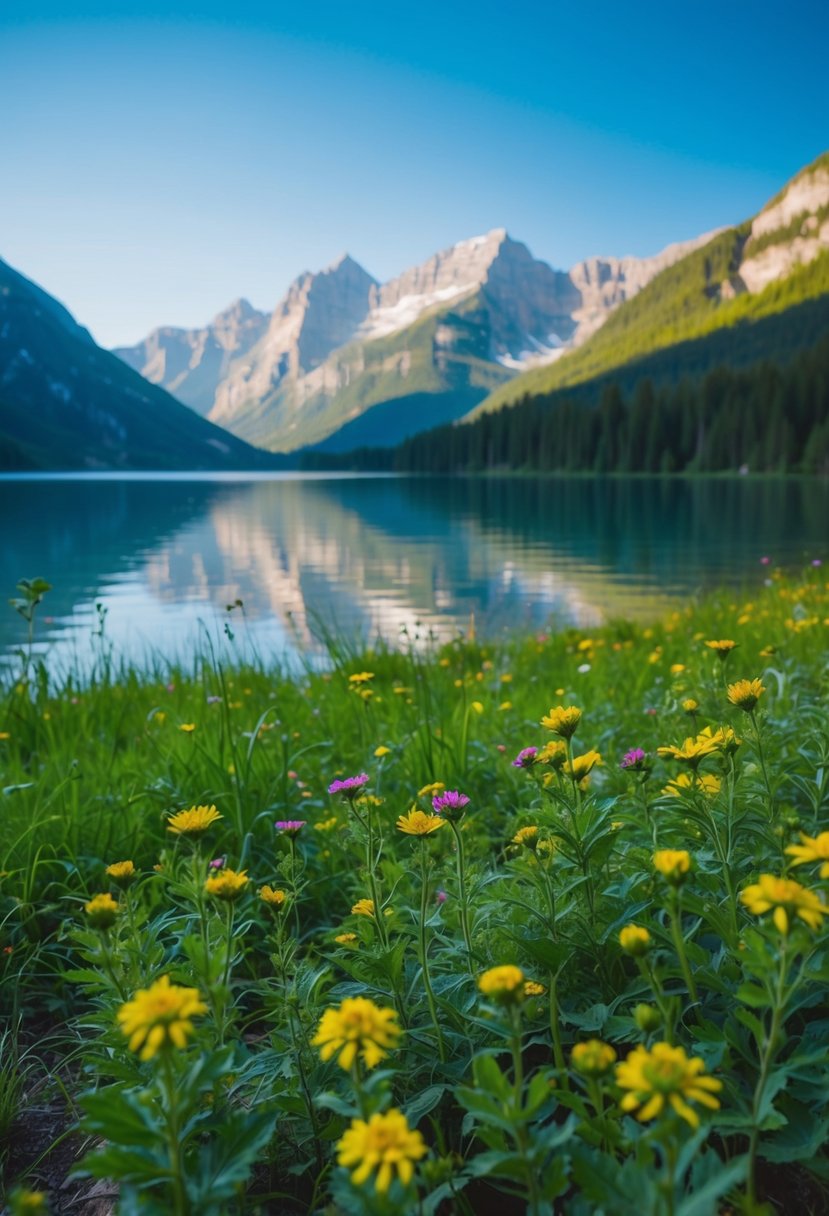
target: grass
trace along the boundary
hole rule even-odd
[[[0,1004],[15,1041],[0,1070],[2,1121],[13,1125],[6,1181],[12,1211],[32,1210],[22,1188],[47,1191],[57,1212],[62,1198],[42,1156],[27,1152],[27,1070],[50,1072],[90,1144],[79,1174],[118,1182],[122,1213],[343,1212],[382,1213],[710,1213],[827,1210],[825,992],[829,970],[821,872],[829,798],[826,649],[829,585],[820,567],[791,582],[762,568],[747,595],[718,594],[647,628],[627,624],[489,643],[468,636],[423,650],[332,648],[331,668],[292,676],[258,666],[223,671],[205,657],[195,675],[104,670],[92,683],[50,683],[47,668],[26,661],[4,692],[0,745]],[[118,1010],[165,974],[182,990],[181,1043],[168,1039],[172,1008],[138,998],[147,1029],[159,1027],[157,1049],[143,1062],[118,1027]],[[432,782],[470,797],[463,812],[445,811],[429,835],[408,835],[395,825],[413,807],[431,817]],[[323,1015],[347,1037],[360,1025],[367,1058],[327,1053],[317,1035]],[[214,804],[222,816],[199,838],[169,832],[172,812]],[[557,704],[583,709],[574,738],[566,743],[539,722]],[[765,689],[750,713],[728,702],[727,683],[757,677]],[[366,772],[368,780],[353,803],[326,792],[333,779]],[[411,1159],[413,1170],[382,1172],[383,1155],[399,1133],[397,1110],[407,1122],[394,1160]],[[210,893],[205,880],[246,870],[235,899]],[[656,751],[698,737],[699,769]],[[83,910],[93,896],[109,891],[116,903],[108,926]],[[752,890],[763,873],[795,881],[764,900]],[[555,745],[528,768],[511,763],[522,747]],[[105,867],[129,858],[137,877],[120,886]],[[793,869],[802,833],[819,841],[813,859]],[[704,642],[723,637],[739,644],[723,663]],[[645,760],[619,767],[630,748],[643,748]],[[283,897],[269,905],[257,893],[266,884]],[[643,948],[619,937],[633,923]],[[374,916],[351,910],[371,898]],[[694,1089],[695,1069],[714,1084]]]

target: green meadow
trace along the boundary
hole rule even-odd
[[[0,732],[0,1171],[9,1212],[82,1211],[98,1195],[123,1215],[253,1213],[677,1216],[829,1210],[826,983],[829,978],[829,748],[827,654],[829,583],[819,563],[790,578],[762,566],[740,594],[724,590],[646,627],[621,621],[592,629],[358,651],[332,643],[326,668],[287,672],[262,664],[222,667],[206,652],[191,671],[135,671],[103,662],[89,680],[50,676],[48,659],[23,649],[4,680]],[[37,638],[37,589],[20,592]]]

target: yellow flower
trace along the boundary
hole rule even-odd
[[[699,708],[699,703],[693,698],[688,698],[682,701],[681,706],[685,713],[692,716],[696,713]]]
[[[683,882],[691,867],[691,856],[686,850],[662,849],[655,852],[652,859],[654,867],[671,885],[679,885]]]
[[[662,794],[677,797],[687,793],[697,792],[709,797],[715,797],[721,790],[721,779],[714,774],[698,774],[694,772],[681,773],[663,788]]]
[[[603,763],[600,753],[595,750],[591,750],[584,754],[573,758],[572,763],[568,761],[563,767],[563,771],[577,782],[583,781],[594,767]]]
[[[584,1076],[593,1077],[600,1076],[607,1072],[617,1059],[617,1054],[613,1047],[597,1039],[591,1039],[574,1045],[571,1054],[571,1062],[575,1070]]]
[[[514,1003],[523,1000],[525,979],[523,971],[515,965],[502,965],[489,969],[478,978],[478,987],[482,994],[499,1003]]]
[[[204,890],[206,894],[228,901],[232,901],[238,898],[249,881],[246,871],[237,872],[229,868],[221,870],[217,875],[206,878]]]
[[[364,916],[374,918],[375,914],[374,901],[369,898],[363,898],[356,902],[351,909],[351,914]]]
[[[726,727],[719,727],[714,732],[709,725],[703,729],[697,737],[696,742],[704,745],[709,743],[713,746],[713,750],[728,755],[734,754],[741,745],[742,741],[730,726]]]
[[[357,685],[366,684],[374,678],[374,673],[366,671],[353,674],[348,677],[349,683],[353,685]]]
[[[622,928],[619,935],[620,944],[624,952],[636,957],[641,957],[649,950],[652,944],[652,938],[647,928],[631,923]]]
[[[376,1170],[375,1188],[378,1194],[385,1195],[396,1176],[402,1185],[408,1187],[413,1177],[414,1163],[424,1156],[428,1150],[420,1131],[410,1129],[405,1116],[400,1110],[391,1109],[384,1113],[375,1113],[366,1121],[355,1117],[337,1144],[339,1165],[352,1170],[351,1179],[355,1185],[362,1186]]]
[[[269,885],[263,885],[259,890],[259,896],[261,901],[278,912],[283,909],[287,899],[287,895],[282,889],[274,889]]]
[[[417,798],[430,798],[441,792],[445,789],[445,783],[439,781],[426,785],[419,790],[417,794]]]
[[[538,842],[538,827],[534,825],[529,825],[519,829],[512,838],[511,843],[523,846],[533,851],[537,848]]]
[[[471,707],[478,715],[483,714],[484,710],[484,706],[482,702],[478,701],[471,701]]]
[[[549,713],[542,718],[541,725],[548,729],[553,733],[564,739],[570,739],[578,727],[582,714],[581,708],[558,706],[550,709]]]
[[[820,878],[829,878],[829,831],[823,831],[813,838],[804,833],[800,833],[801,844],[788,846],[784,852],[796,859],[791,864],[795,866],[812,862],[822,862],[820,873]]]
[[[215,805],[207,806],[202,805],[183,810],[171,816],[168,820],[168,831],[178,835],[198,836],[204,832],[223,816],[216,809]]]
[[[342,933],[334,937],[335,942],[341,945],[348,946],[352,946],[360,942],[356,933]]]
[[[772,909],[774,923],[779,932],[784,935],[788,933],[790,925],[790,915],[798,917],[814,930],[820,929],[823,918],[829,911],[816,894],[795,881],[765,874],[760,876],[757,883],[749,885],[740,894],[741,901],[753,915],[762,915]]]
[[[658,747],[656,752],[661,756],[673,759],[686,764],[695,769],[704,758],[712,754],[718,750],[718,745],[712,736],[702,733],[695,738],[687,737],[681,746],[669,745]]]
[[[380,745],[375,750],[373,755],[377,758],[381,758],[387,755],[391,754],[391,750],[388,746]]]
[[[90,923],[94,928],[107,929],[113,924],[120,911],[120,906],[108,892],[93,896],[91,900],[83,906]]]
[[[535,764],[544,764],[556,770],[560,769],[564,764],[567,758],[567,748],[566,744],[563,740],[557,739],[549,742],[538,751],[535,758]]]
[[[0,740],[5,741],[9,740],[11,736],[10,737],[10,732],[4,731],[0,731]]]
[[[208,1011],[197,989],[177,986],[170,983],[169,977],[165,975],[148,988],[137,991],[133,999],[122,1006],[116,1015],[123,1033],[128,1037],[130,1051],[139,1052],[142,1060],[149,1060],[169,1044],[182,1050],[193,1031],[192,1018]]]
[[[776,646],[768,645],[759,652],[759,656],[765,658],[769,658],[773,657],[776,653]]]
[[[196,729],[196,724],[192,723],[184,723],[179,726],[179,731],[186,733],[193,733]]]
[[[431,815],[417,808],[413,807],[406,816],[402,815],[398,818],[396,825],[401,832],[414,836],[425,836],[445,826],[447,821],[439,815]]]
[[[527,980],[524,984],[524,996],[527,997],[542,996],[546,991],[545,986],[535,981]]]
[[[686,669],[684,664],[676,663],[672,664],[669,670],[672,675],[677,675],[681,673]]]
[[[359,1056],[366,1068],[374,1068],[396,1045],[401,1033],[394,1010],[380,1007],[366,997],[344,998],[338,1008],[332,1007],[323,1012],[315,1037],[311,1040],[312,1046],[320,1048],[321,1060],[327,1061],[335,1057],[341,1068],[350,1070]]]
[[[510,711],[513,707],[513,703],[507,700],[500,703],[498,707],[499,711]]]
[[[687,1056],[683,1047],[673,1047],[664,1042],[657,1043],[649,1050],[643,1046],[637,1046],[626,1059],[616,1066],[616,1081],[620,1088],[628,1091],[621,1100],[621,1109],[626,1112],[636,1111],[638,1121],[647,1121],[661,1114],[667,1102],[675,1112],[693,1128],[699,1127],[699,1116],[688,1104],[688,1100],[701,1103],[711,1109],[718,1109],[721,1103],[712,1095],[722,1089],[722,1082],[715,1078],[702,1075],[706,1070],[703,1059]]]
[[[8,1194],[10,1204],[9,1211],[15,1216],[48,1216],[48,1205],[46,1192],[27,1189],[16,1188]]]
[[[722,639],[720,640],[710,640],[705,642],[705,646],[714,651],[719,659],[724,662],[735,648],[739,645],[731,639]]]
[[[107,866],[105,872],[117,885],[126,887],[134,880],[137,874],[134,864],[132,860],[113,863]]]
[[[727,686],[727,696],[730,703],[750,713],[754,710],[760,698],[766,690],[759,679],[748,680],[744,679]]]

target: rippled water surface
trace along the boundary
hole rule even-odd
[[[0,544],[0,590],[9,598],[19,577],[43,576],[55,586],[43,606],[36,647],[50,650],[57,665],[79,663],[85,670],[103,651],[140,663],[176,659],[189,661],[210,642],[222,655],[255,647],[262,656],[317,654],[327,630],[341,636],[452,635],[474,619],[479,631],[596,623],[618,614],[645,618],[715,583],[756,585],[763,576],[761,555],[785,566],[828,555],[829,485],[803,480],[563,479],[452,479],[283,475],[279,477],[112,477],[3,479],[0,488],[4,532]],[[7,656],[25,641],[25,624],[11,608],[0,609],[0,650]],[[96,604],[106,610],[103,639]]]

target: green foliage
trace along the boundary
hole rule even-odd
[[[820,566],[789,582],[762,569],[745,594],[723,593],[643,629],[622,621],[601,628],[481,642],[470,636],[422,650],[339,651],[328,668],[288,676],[264,665],[220,671],[205,657],[197,676],[163,672],[52,683],[37,670],[3,689],[0,1006],[32,1037],[20,1047],[36,1054],[44,1027],[63,1036],[49,1066],[79,1096],[84,1133],[95,1141],[79,1170],[120,1182],[120,1212],[221,1213],[330,1210],[383,1216],[402,1211],[464,1215],[487,1210],[704,1216],[726,1206],[747,1214],[802,1194],[804,1212],[825,1207],[828,1069],[823,1008],[829,964],[821,857],[793,869],[789,846],[827,830],[829,783],[825,653],[829,589]],[[723,1083],[713,1110],[689,1098],[700,1127],[669,1106],[642,1119],[624,1106],[620,1064],[664,1041]],[[354,1122],[397,1110],[424,1139],[411,1184],[394,1177],[386,1194],[338,1164],[338,1144]],[[202,994],[188,1042],[140,1061],[117,1022],[120,1007],[163,975]],[[374,1069],[344,1069],[313,1043],[324,1012],[355,996],[393,1012],[403,1034]],[[553,763],[514,767],[516,751],[549,741],[540,717],[558,702],[583,708],[572,748],[603,755],[582,786]],[[787,877],[818,899],[818,926],[799,920],[792,902],[786,928],[742,896],[761,874]],[[394,826],[412,805],[430,812],[428,783],[464,790],[471,800],[462,818],[420,839]],[[722,726],[737,731],[736,751],[721,739],[699,762],[708,784],[668,787],[685,769],[656,749]],[[203,839],[175,838],[166,826],[170,811],[212,803],[222,815]],[[535,985],[503,1000],[479,991],[480,972],[508,963]],[[205,890],[214,857],[249,876],[236,901],[228,904]],[[652,852],[665,847],[691,853],[686,880],[673,887],[653,868]],[[347,804],[326,794],[333,778],[365,770],[371,799]],[[731,705],[724,685],[737,677],[760,678],[765,688],[755,713]],[[612,1048],[610,1062],[591,1073],[573,1065],[572,1049],[597,1035]],[[107,890],[120,909],[107,930],[88,924],[83,904]],[[641,957],[624,953],[618,932],[630,922],[647,928],[652,945]],[[704,642],[724,636],[738,644],[724,665]],[[123,885],[104,868],[129,857],[137,876]],[[648,763],[636,771],[619,767],[630,747],[644,748]],[[15,1160],[6,1184],[30,1185],[26,1161]],[[264,883],[286,894],[276,909],[257,896]],[[518,828],[533,826],[532,844],[513,844]],[[379,916],[350,911],[370,897]],[[304,821],[295,833],[273,828],[276,821]]]

